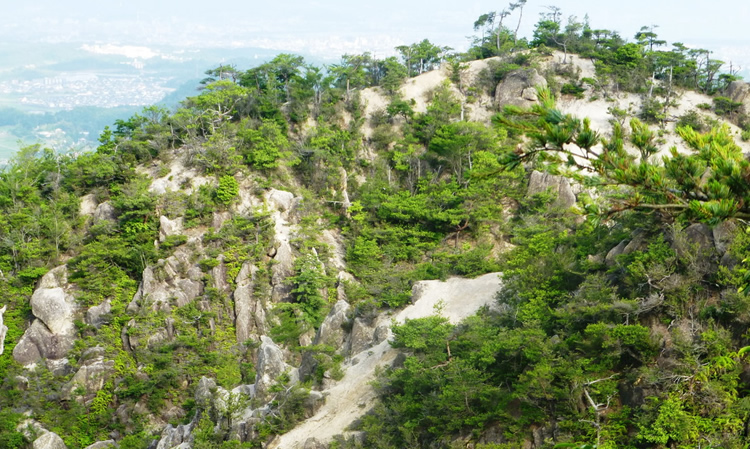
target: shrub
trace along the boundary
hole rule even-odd
[[[239,184],[233,176],[229,175],[225,175],[220,178],[218,186],[215,193],[217,203],[218,202],[227,205],[231,203],[239,193]]]

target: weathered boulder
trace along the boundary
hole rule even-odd
[[[750,83],[741,80],[737,80],[730,83],[727,87],[726,92],[726,96],[733,101],[742,103],[744,107],[746,112],[750,109]]]
[[[547,80],[539,74],[536,69],[530,68],[528,69],[521,69],[510,72],[505,77],[498,85],[496,89],[495,102],[499,109],[507,105],[512,105],[522,107],[529,107],[537,102],[536,89],[537,86],[547,87]]]
[[[93,194],[88,194],[80,197],[79,210],[79,216],[94,216],[96,209],[98,204],[96,200],[96,196]]]
[[[91,445],[88,446],[84,449],[113,449],[118,447],[115,441],[113,440],[108,440],[104,441],[100,441],[96,442]]]
[[[114,361],[104,359],[104,349],[100,347],[95,347],[84,352],[79,363],[80,367],[68,384],[63,388],[63,397],[67,399],[71,398],[74,392],[79,388],[83,389],[88,394],[93,394],[102,389],[106,381],[114,372]]]
[[[738,232],[740,231],[740,227],[735,220],[725,220],[715,226],[712,231],[714,243],[717,251],[722,255],[726,253]]]
[[[339,300],[331,310],[319,328],[315,341],[316,344],[320,344],[329,345],[339,349],[343,348],[346,335],[344,325],[349,322],[349,315],[351,308],[349,304],[343,300]]]
[[[0,310],[0,355],[2,355],[4,351],[4,342],[8,329],[8,327],[4,325],[3,320],[3,315],[6,310],[7,305],[6,307],[5,304]]]
[[[527,196],[531,196],[536,194],[550,192],[558,197],[553,204],[553,206],[565,209],[572,207],[576,202],[576,197],[567,179],[562,176],[552,175],[548,173],[544,173],[534,170],[531,174],[528,187]]]
[[[97,206],[94,213],[94,217],[96,221],[106,220],[109,221],[117,221],[117,212],[115,208],[111,205],[109,201],[105,201]]]
[[[199,267],[191,261],[191,252],[184,248],[178,248],[170,257],[158,261],[156,266],[149,266],[144,269],[142,282],[127,309],[129,312],[134,312],[145,306],[149,306],[155,311],[170,311],[172,306],[182,307],[192,302],[203,293],[202,273]]]
[[[47,288],[37,289],[33,294],[31,300],[32,313],[47,326],[50,331],[55,334],[66,334],[72,332],[74,328],[73,317],[75,310],[75,304],[72,297],[67,297],[64,288]]]
[[[298,380],[298,372],[285,363],[284,355],[281,349],[274,343],[272,339],[266,336],[261,336],[261,344],[258,350],[257,360],[255,390],[257,397],[264,398],[268,392],[269,387],[275,384],[280,376],[285,373],[289,373],[290,383],[296,383]]]
[[[156,449],[167,449],[188,448],[192,446],[193,439],[192,432],[194,425],[192,422],[190,424],[184,425],[179,425],[175,427],[170,424],[162,431],[161,437],[156,446]]]
[[[619,244],[612,248],[607,254],[605,258],[605,264],[608,266],[613,266],[617,262],[616,257],[624,253],[624,250],[628,244],[629,240],[622,240]]]
[[[679,257],[686,257],[697,256],[701,258],[707,258],[715,254],[716,250],[713,232],[709,226],[703,223],[694,223],[683,230],[674,232],[671,236],[673,248]]]
[[[67,447],[60,436],[53,432],[49,432],[44,433],[32,442],[32,449],[67,449]]]
[[[304,444],[303,449],[325,449],[328,447],[327,445],[322,443],[315,438],[311,437],[306,440]]]
[[[276,209],[282,212],[287,212],[291,211],[294,205],[295,198],[293,193],[274,189],[270,189],[265,195],[266,201]]]
[[[388,323],[380,319],[374,321],[359,317],[354,319],[350,336],[349,352],[352,356],[372,347],[387,339],[389,327]]]
[[[171,220],[165,216],[161,215],[160,218],[159,241],[164,242],[167,237],[182,234],[184,228],[183,223],[183,218],[179,216],[176,220]]]
[[[315,415],[319,409],[323,406],[325,402],[324,394],[318,391],[312,390],[305,399],[302,405],[303,406],[304,414],[305,418],[309,418]]]
[[[101,327],[103,324],[107,324],[109,321],[111,310],[111,299],[107,299],[97,306],[90,307],[86,313],[86,320],[88,324],[97,328]]]
[[[272,293],[272,298],[274,302],[279,302],[286,298],[291,294],[292,286],[284,281],[294,274],[294,258],[291,246],[288,241],[277,241],[276,253],[273,258],[276,263],[271,268],[272,274],[271,279],[273,288]]]
[[[235,322],[236,338],[238,343],[242,343],[251,338],[258,339],[260,335],[267,333],[268,329],[266,318],[266,310],[262,300],[254,296],[255,280],[255,276],[258,270],[256,266],[246,262],[242,267],[236,279],[236,288],[234,294]]]
[[[14,359],[20,364],[25,366],[39,362],[46,359],[62,359],[73,347],[75,340],[74,334],[53,334],[41,320],[36,319],[23,335],[14,349],[13,354]]]

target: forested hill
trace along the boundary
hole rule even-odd
[[[748,86],[702,50],[664,42],[648,27],[630,39],[574,21],[563,23],[554,7],[538,23],[531,40],[515,33],[526,1],[512,5],[511,14],[484,14],[475,22],[475,44],[463,55],[425,41],[397,48],[401,56],[380,60],[369,54],[343,56],[340,63],[321,69],[287,53],[251,70],[224,65],[208,71],[198,93],[173,111],[151,107],[102,131],[98,150],[73,157],[35,146],[24,148],[0,174],[0,269],[4,345],[0,359],[0,448],[50,449],[405,448],[692,447],[741,448],[748,442],[750,370],[746,356],[750,313],[747,218],[750,213]]]

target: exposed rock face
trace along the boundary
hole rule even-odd
[[[172,220],[162,215],[160,218],[159,241],[164,242],[167,237],[182,234],[184,226],[183,225],[183,219],[182,217]]]
[[[117,445],[114,440],[107,440],[105,441],[100,441],[93,444],[85,448],[86,449],[113,449],[117,447]]]
[[[0,310],[0,355],[2,355],[4,351],[4,342],[8,329],[8,327],[4,325],[3,320],[3,315],[6,310],[7,306],[3,306]]]
[[[186,448],[192,447],[193,436],[192,435],[193,423],[186,425],[180,425],[174,428],[170,423],[164,430],[161,435],[161,437],[155,449],[161,449]]]
[[[714,243],[717,251],[721,254],[726,253],[738,232],[739,232],[740,228],[736,221],[732,220],[726,220],[715,226],[712,231]]]
[[[266,334],[268,330],[265,306],[260,298],[256,298],[253,293],[255,285],[255,275],[258,270],[255,266],[245,262],[238,275],[236,281],[237,286],[234,293],[235,322],[236,338],[238,343],[242,343],[251,338],[258,339],[260,335]]]
[[[102,389],[106,381],[114,372],[114,361],[104,359],[103,348],[96,347],[86,351],[82,357],[81,366],[66,387],[63,394],[69,399],[78,387],[85,390],[87,394],[93,394]]]
[[[97,328],[109,322],[109,315],[111,312],[111,303],[110,299],[106,299],[103,303],[97,306],[90,307],[86,314],[86,319],[88,324]]]
[[[512,105],[522,107],[529,107],[537,102],[536,90],[536,86],[547,87],[547,81],[534,68],[529,69],[521,69],[508,73],[504,79],[499,83],[496,89],[495,100],[496,105],[501,108],[507,105]]]
[[[94,194],[88,194],[80,197],[79,214],[81,216],[94,216],[95,210],[96,212],[97,202]]]
[[[203,293],[203,285],[201,281],[203,274],[197,264],[191,263],[191,252],[185,248],[178,248],[171,257],[159,261],[156,267],[150,266],[144,270],[142,283],[128,307],[128,311],[137,311],[140,307],[150,305],[153,311],[170,311],[173,302],[179,308],[192,302]]]
[[[746,111],[750,108],[750,83],[741,80],[737,80],[730,83],[727,87],[726,96],[730,98],[733,101],[743,103]]]
[[[384,318],[380,318],[371,323],[366,319],[358,317],[354,319],[350,336],[349,353],[354,355],[366,350],[375,345],[379,344],[387,339],[389,334],[389,324],[388,320]]]
[[[35,439],[32,445],[32,449],[67,449],[67,447],[60,436],[53,432],[48,431]]]
[[[75,309],[75,305],[72,298],[67,298],[64,289],[59,288],[47,288],[37,289],[32,296],[31,300],[32,312],[37,318],[43,322],[52,333],[57,334],[66,334],[73,331],[73,316]]]
[[[544,193],[548,191],[557,195],[557,199],[553,204],[554,206],[566,209],[572,207],[576,202],[576,197],[566,177],[542,173],[535,170],[531,173],[527,195],[530,196],[540,193]]]
[[[117,214],[115,208],[107,200],[97,206],[94,213],[94,217],[96,221],[104,220],[113,221],[117,221]]]
[[[343,348],[346,335],[343,325],[349,321],[350,305],[345,301],[339,299],[319,328],[317,336],[315,340],[316,344],[323,344],[332,346],[335,348]]]
[[[261,336],[261,345],[258,350],[257,363],[257,370],[255,388],[256,395],[263,399],[267,393],[270,386],[274,385],[279,377],[287,371],[289,374],[291,383],[296,383],[298,375],[296,369],[293,369],[285,363],[283,351],[269,337]]]
[[[13,352],[14,360],[23,365],[29,365],[45,359],[52,361],[62,359],[72,349],[75,338],[75,327],[73,323],[77,308],[74,298],[63,288],[67,281],[65,265],[49,271],[39,282],[38,287],[32,295],[31,302],[32,312],[36,318],[20,339]]]
[[[273,209],[272,218],[274,222],[274,236],[276,252],[273,256],[275,263],[272,268],[272,301],[277,302],[285,299],[290,295],[292,287],[284,281],[294,274],[294,258],[291,244],[292,226],[290,222],[292,218],[291,214],[296,202],[294,195],[288,192],[271,189],[265,194],[265,202]]]

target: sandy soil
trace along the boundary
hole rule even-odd
[[[329,442],[336,435],[342,434],[349,425],[372,408],[376,399],[375,391],[370,384],[374,379],[377,367],[390,366],[398,352],[385,341],[376,346],[351,357],[351,361],[344,365],[345,373],[343,379],[329,389],[323,392],[326,396],[326,403],[314,416],[300,424],[288,433],[276,438],[268,448],[291,449],[302,449],[307,438],[315,438],[322,443]],[[456,323],[473,314],[481,307],[494,305],[496,292],[500,289],[501,283],[499,273],[490,273],[474,279],[451,278],[444,282],[438,281],[423,281],[416,284],[414,291],[414,303],[401,311],[393,317],[394,322],[402,323],[407,319],[413,319],[433,315],[438,311],[452,322]]]

